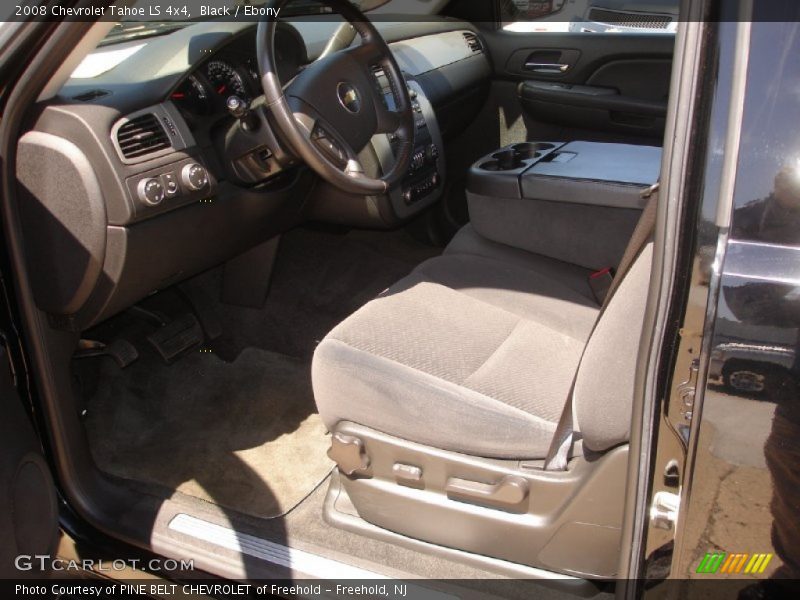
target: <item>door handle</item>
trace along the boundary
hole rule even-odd
[[[570,68],[570,64],[554,63],[530,62],[525,62],[523,68],[527,71],[532,71],[538,73],[558,74],[566,72]]]
[[[508,507],[516,506],[527,498],[529,489],[527,480],[521,477],[509,475],[504,477],[497,484],[489,484],[458,478],[452,477],[447,480],[445,490],[448,495],[454,495],[461,498],[479,503]]]

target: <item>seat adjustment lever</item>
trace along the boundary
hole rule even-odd
[[[445,490],[448,495],[475,502],[503,507],[513,507],[524,501],[528,497],[529,487],[527,480],[521,477],[510,475],[503,477],[497,484],[489,484],[453,477],[448,479]]]
[[[362,440],[356,437],[343,434],[337,432],[332,435],[331,441],[331,445],[327,453],[329,457],[336,463],[340,471],[349,476],[362,475],[367,471],[370,464],[370,460]]]

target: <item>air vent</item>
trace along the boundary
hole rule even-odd
[[[483,47],[481,42],[477,35],[471,32],[464,32],[463,36],[468,46],[473,53],[481,52],[483,51]]]
[[[102,97],[109,95],[110,91],[97,89],[82,93],[73,97],[73,99],[83,102],[89,102]]]
[[[171,147],[170,141],[158,118],[151,112],[128,121],[118,128],[117,139],[120,150],[125,158],[134,159]]]
[[[672,16],[644,13],[638,13],[597,8],[591,8],[589,12],[589,20],[594,22],[629,28],[644,29],[667,29],[672,20]]]

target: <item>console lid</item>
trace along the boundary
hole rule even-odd
[[[623,208],[642,208],[646,200],[641,197],[641,189],[658,181],[662,151],[659,147],[577,141],[563,145],[545,160],[539,161],[521,175],[520,183],[522,198]]]

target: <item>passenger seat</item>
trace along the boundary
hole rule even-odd
[[[585,534],[602,540],[583,556],[579,551],[569,572],[598,574],[613,568],[610,563],[597,566],[597,551],[610,550],[618,538],[623,499],[596,507],[598,500],[619,496],[625,478],[636,365],[650,277],[652,247],[644,216],[626,253],[629,264],[609,302],[601,309],[593,298],[586,269],[483,239],[469,225],[459,232],[442,256],[429,260],[337,326],[317,347],[312,366],[313,387],[319,412],[334,436],[331,454],[345,476],[344,484],[361,517],[382,527],[452,547],[535,565],[541,564]],[[568,401],[572,408],[571,466],[563,475],[542,469]],[[502,528],[513,525],[497,510],[528,513],[531,517],[517,547],[485,543],[480,536],[500,537]],[[413,510],[427,514],[427,518],[450,526],[427,528],[401,517]],[[462,502],[488,507],[486,514],[465,508]],[[565,506],[551,504],[554,497],[564,496]]]

